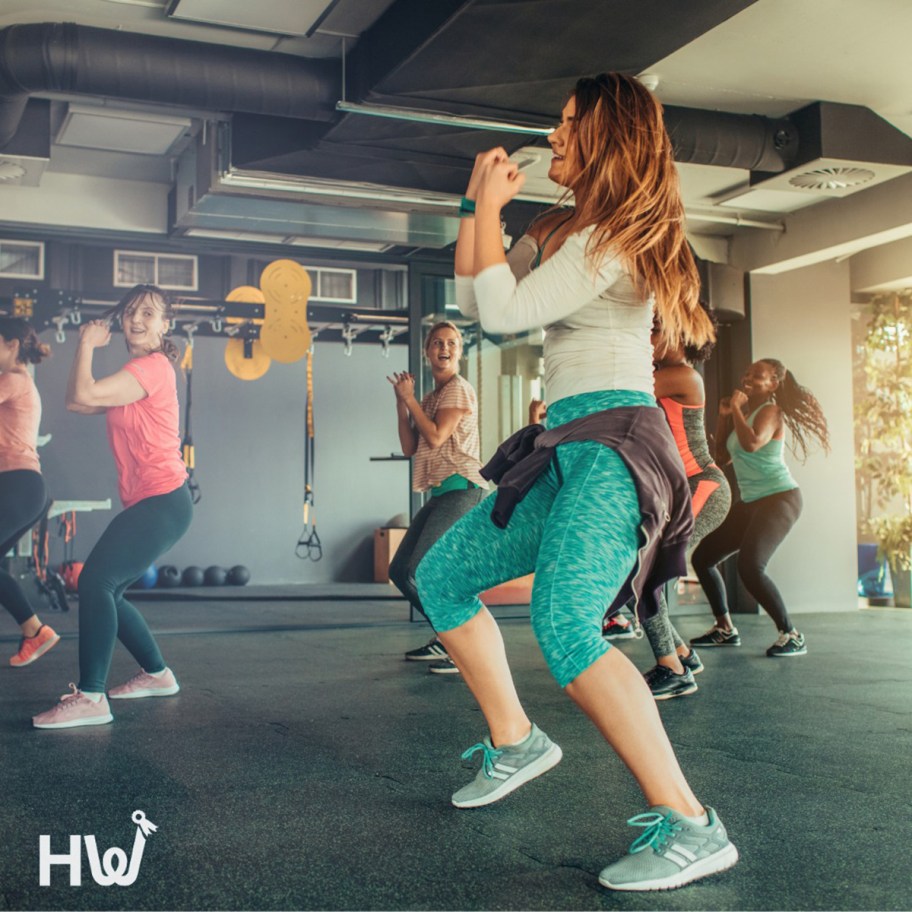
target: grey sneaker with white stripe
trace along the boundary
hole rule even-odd
[[[723,871],[735,865],[739,857],[737,850],[728,838],[725,828],[712,808],[706,807],[708,825],[701,825],[665,806],[654,806],[649,813],[641,814],[629,819],[627,824],[645,828],[645,832],[632,844],[627,855],[604,869],[599,876],[600,884],[613,890],[630,891],[655,891],[677,888],[703,877]]]
[[[533,723],[530,734],[518,744],[495,748],[488,737],[463,753],[461,758],[469,759],[477,752],[482,752],[482,765],[473,782],[454,793],[451,800],[453,805],[459,808],[472,808],[491,804],[508,795],[527,782],[556,766],[562,758],[562,749]]]

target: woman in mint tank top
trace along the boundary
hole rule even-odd
[[[810,437],[818,441],[826,453],[830,450],[827,423],[817,399],[776,359],[761,359],[750,366],[743,376],[741,387],[720,402],[716,439],[716,461],[722,466],[731,461],[742,498],[732,508],[722,525],[703,540],[692,555],[692,563],[715,616],[714,626],[705,634],[690,640],[691,645],[703,647],[741,646],[740,634],[731,622],[724,583],[718,569],[719,563],[737,552],[738,573],[746,588],[770,616],[780,633],[775,643],[766,650],[769,657],[786,657],[807,654],[806,640],[791,621],[780,592],[766,572],[767,563],[800,516],[802,505],[801,493],[783,458],[786,427],[792,435],[794,453],[804,462]]]

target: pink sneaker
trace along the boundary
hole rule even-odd
[[[21,637],[19,649],[15,655],[10,658],[9,663],[14,667],[23,667],[30,664],[43,655],[60,641],[60,637],[48,624],[43,624],[32,637]]]
[[[134,699],[148,697],[159,697],[173,695],[179,692],[180,687],[169,667],[159,676],[151,675],[142,670],[123,684],[109,690],[110,699]]]
[[[99,702],[95,703],[78,690],[75,684],[70,683],[71,693],[63,695],[58,703],[51,709],[33,717],[33,726],[40,729],[57,729],[106,724],[114,721],[108,702],[104,694]]]

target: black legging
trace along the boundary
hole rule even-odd
[[[747,590],[760,604],[775,623],[779,631],[786,632],[793,629],[789,616],[777,587],[765,572],[767,563],[800,516],[802,505],[800,490],[796,489],[768,496],[749,503],[741,502],[734,504],[724,522],[701,542],[692,555],[692,564],[716,618],[722,619],[729,611],[725,586],[717,567],[720,562],[738,552],[737,571]]]
[[[4,556],[28,530],[38,522],[48,507],[48,496],[45,483],[40,473],[32,470],[14,470],[0,473],[0,557]],[[29,620],[35,613],[25,596],[17,580],[4,569],[0,569],[0,602],[20,625]]]

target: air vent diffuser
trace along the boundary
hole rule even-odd
[[[826,167],[816,169],[798,174],[789,178],[789,184],[798,188],[812,190],[843,190],[855,187],[873,180],[876,176],[875,172],[867,168],[853,167]]]

